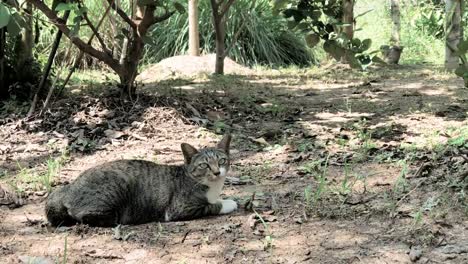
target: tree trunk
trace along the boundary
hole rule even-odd
[[[121,82],[122,93],[132,96],[135,90],[134,81],[136,77],[138,64],[142,56],[144,44],[143,39],[146,37],[148,29],[153,25],[164,21],[171,17],[176,12],[166,9],[164,13],[156,16],[157,2],[145,5],[144,2],[138,1],[135,19],[131,19],[113,0],[106,0],[110,6],[132,30],[131,36],[129,38],[129,54],[123,65],[118,62],[108,50],[102,51],[95,48],[91,45],[87,44],[78,36],[73,36],[64,19],[58,18],[54,8],[49,8],[42,0],[25,0],[30,3],[46,15],[50,21],[53,21],[55,26],[75,45],[82,51],[92,56],[101,61],[111,68],[119,75]],[[91,28],[96,34],[96,38],[99,38],[99,33]]]
[[[129,42],[127,37],[125,37],[122,42],[122,47],[119,62],[119,64],[123,65],[127,57],[128,51],[128,46]]]
[[[138,72],[138,68],[139,62],[143,54],[144,44],[143,40],[138,36],[134,36],[134,39],[130,42],[128,42],[127,54],[123,60],[123,64],[122,64],[124,71],[119,75],[121,83],[122,88],[121,92],[121,96],[127,96],[131,99],[136,95],[136,91],[135,80],[137,76]]]
[[[391,0],[391,16],[393,25],[392,32],[391,40],[391,44],[395,46],[400,46],[400,34],[401,30],[400,15],[400,5],[399,0]]]
[[[211,0],[212,16],[215,33],[216,51],[215,70],[215,74],[224,75],[224,60],[226,56],[225,43],[225,28],[227,12],[234,1],[235,0],[229,0],[225,4],[224,0],[218,3],[216,0]]]
[[[218,74],[223,75],[224,73],[224,69],[225,49],[225,26],[223,22],[218,22],[216,27],[215,25],[216,43],[216,56],[215,69],[215,73]]]
[[[446,0],[446,4],[445,33],[446,41],[445,64],[445,69],[451,71],[455,70],[459,64],[459,57],[455,53],[457,50],[457,46],[461,39],[461,34],[462,28],[461,21],[462,15],[461,4],[461,0]]]
[[[24,11],[27,15],[23,16],[26,22],[26,26],[23,30],[19,44],[17,58],[17,66],[21,69],[27,61],[33,59],[33,47],[34,43],[33,30],[33,24],[32,3],[26,3],[26,7]]]
[[[188,10],[189,16],[189,54],[193,56],[199,56],[200,54],[199,34],[198,7],[198,0],[189,0]]]
[[[6,87],[5,72],[5,48],[6,40],[5,27],[0,29],[0,99],[3,99],[8,97],[8,87]]]
[[[383,52],[385,61],[390,64],[398,64],[403,49],[400,45],[400,34],[401,30],[400,15],[400,5],[399,0],[391,0],[391,16],[393,25],[392,29],[392,33],[390,41],[391,46],[386,46],[386,48]]]
[[[69,81],[71,77],[75,70],[79,67],[81,60],[82,60],[85,53],[81,50],[80,51],[78,55],[75,59],[75,61],[73,65],[69,70],[69,72],[58,91],[57,96],[60,96],[63,90]],[[108,16],[111,6],[109,5],[106,10],[96,27],[97,32],[98,31],[103,23],[106,17]],[[93,40],[96,35],[94,31],[86,44],[91,45]]]
[[[34,112],[36,107],[39,100],[39,97],[44,87],[51,70],[53,62],[57,52],[63,33],[61,30],[58,30],[53,44],[52,49],[49,55],[48,61],[46,65],[40,82],[32,102],[29,110],[26,117],[31,117]],[[62,20],[67,21],[70,14],[70,10],[66,10],[63,16]]]
[[[343,27],[343,32],[350,41],[353,39],[354,35],[354,0],[343,0],[342,3],[342,10],[343,12],[342,23],[348,25]],[[348,62],[347,55],[348,57],[347,51],[342,58],[343,59],[341,59],[343,63],[347,63]]]

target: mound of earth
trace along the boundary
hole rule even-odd
[[[147,82],[151,82],[157,80],[166,78],[172,75],[180,75],[191,76],[206,73],[213,73],[215,68],[215,54],[207,54],[209,55],[197,56],[183,55],[167,58],[149,67],[140,74],[137,79],[138,81]],[[251,73],[252,70],[235,62],[226,56],[224,63],[224,70],[226,74],[235,74],[242,75]]]

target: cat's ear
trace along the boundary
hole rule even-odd
[[[183,143],[182,142],[181,147],[184,157],[186,164],[190,164],[191,160],[194,155],[198,153],[198,150],[194,147],[189,144],[185,143]]]
[[[230,134],[226,134],[221,141],[217,144],[217,148],[224,150],[225,153],[229,154],[229,148],[231,140],[231,138],[232,138]]]

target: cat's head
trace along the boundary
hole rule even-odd
[[[204,148],[199,150],[187,143],[182,143],[181,147],[184,157],[187,169],[190,175],[198,181],[203,183],[207,183],[219,180],[225,178],[229,169],[230,164],[229,153],[229,148],[231,137],[228,133],[217,145],[216,147],[208,148]]]

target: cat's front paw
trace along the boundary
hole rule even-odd
[[[228,214],[236,210],[237,210],[238,206],[236,202],[232,200],[221,200],[222,207],[220,213],[221,214]]]

